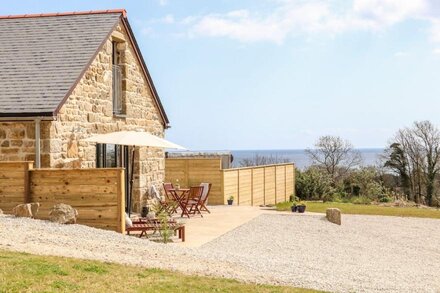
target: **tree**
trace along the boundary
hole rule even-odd
[[[257,154],[254,157],[250,158],[245,158],[239,161],[239,165],[242,167],[260,166],[265,165],[277,164],[284,163],[288,163],[290,162],[287,158],[275,156],[269,155],[271,156],[264,156]]]
[[[407,188],[408,197],[419,204],[424,191],[427,205],[432,205],[435,194],[435,188],[436,178],[440,170],[440,130],[428,121],[422,121],[420,122],[414,122],[413,128],[407,128],[399,130],[393,139],[387,151],[388,159],[384,164],[401,176],[402,183],[402,187]]]
[[[440,132],[438,128],[434,126],[431,122],[427,121],[422,121],[420,122],[415,122],[413,131],[417,143],[421,151],[424,156],[425,168],[426,190],[426,199],[428,205],[432,206],[433,202],[433,197],[435,194],[435,180],[437,175],[440,170],[440,166],[439,162],[440,156]]]
[[[403,189],[403,193],[408,196],[411,192],[411,183],[409,169],[409,164],[408,159],[404,150],[401,144],[397,142],[393,142],[385,151],[386,160],[384,164],[384,167],[394,170],[400,178],[401,182],[401,185]]]
[[[350,192],[353,196],[353,188],[357,187],[359,191],[359,195],[362,196],[367,197],[371,199],[377,199],[386,193],[386,191],[382,184],[379,173],[377,168],[373,166],[366,167],[362,167],[352,172],[346,180],[349,184],[351,188]]]
[[[322,136],[317,141],[314,149],[307,149],[306,152],[314,165],[318,166],[324,169],[332,179],[335,184],[339,180],[344,176],[354,167],[359,166],[362,162],[362,158],[359,152],[355,150],[350,142],[336,136]]]

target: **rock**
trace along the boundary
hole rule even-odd
[[[339,209],[335,208],[328,208],[326,211],[326,217],[328,221],[336,224],[341,225],[341,212]]]
[[[38,212],[40,205],[41,204],[37,202],[35,203],[31,203],[27,204],[30,205],[31,210],[32,214],[32,217],[35,218]]]
[[[56,204],[51,210],[49,214],[49,220],[53,222],[56,222],[62,224],[75,224],[77,219],[78,214],[77,210],[68,205],[62,203],[60,204]]]
[[[36,202],[38,203],[31,203],[16,205],[18,206],[14,207],[12,211],[15,216],[18,217],[24,217],[35,218],[38,212],[38,211],[40,204],[40,203]]]

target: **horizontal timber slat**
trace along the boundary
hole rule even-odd
[[[56,203],[62,203],[70,205],[78,210],[78,223],[91,226],[120,232],[124,232],[125,226],[124,212],[125,208],[124,183],[124,170],[119,168],[91,169],[32,169],[32,162],[0,162],[0,207],[6,213],[11,213],[14,206],[27,202],[37,202],[41,204],[37,218],[48,219],[50,210]]]
[[[234,204],[245,205],[255,205],[274,204],[288,199],[294,192],[295,177],[294,179],[295,169],[294,164],[290,163],[273,165],[240,168],[226,169],[222,170],[220,159],[204,158],[166,158],[166,181],[175,184],[177,179],[182,187],[188,187],[192,185],[197,185],[203,182],[210,182],[212,186],[209,203],[214,204],[225,204],[230,195],[234,197]]]

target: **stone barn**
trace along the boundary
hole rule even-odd
[[[53,168],[128,167],[130,153],[129,148],[115,145],[98,145],[86,143],[82,140],[93,135],[123,130],[142,130],[161,137],[169,126],[169,122],[129,23],[125,10],[96,11],[47,14],[0,16],[0,29],[2,40],[0,47],[0,161],[34,161],[36,168]],[[136,211],[147,198],[149,189],[152,184],[160,186],[164,179],[165,161],[163,149],[137,148],[134,167],[135,182],[133,188],[133,204]]]

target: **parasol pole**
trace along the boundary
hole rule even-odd
[[[131,213],[131,204],[133,187],[134,177],[133,179],[134,167],[135,147],[133,144],[132,149],[132,157],[131,164],[130,181],[130,188],[127,202],[128,206],[128,214],[130,217]]]

